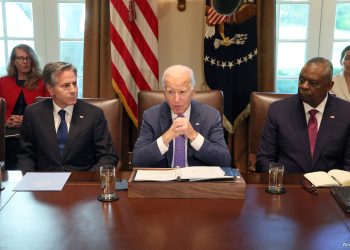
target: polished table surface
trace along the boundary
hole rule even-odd
[[[317,196],[304,191],[300,186],[301,175],[285,175],[287,193],[280,195],[271,195],[264,191],[267,181],[267,176],[263,174],[254,174],[244,175],[247,185],[246,200],[212,199],[129,199],[126,191],[118,191],[119,201],[102,203],[95,198],[99,193],[98,173],[73,173],[61,192],[11,192],[21,175],[17,172],[10,171],[3,175],[5,190],[1,192],[0,231],[0,249],[350,249],[350,215],[343,212],[333,198],[328,188],[319,189]],[[118,177],[126,177],[131,173],[121,172]]]

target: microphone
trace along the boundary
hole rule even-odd
[[[220,14],[223,15],[231,15],[240,5],[242,0],[211,0],[211,4],[215,11]]]

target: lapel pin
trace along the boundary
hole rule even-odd
[[[332,115],[331,114],[330,119],[334,119],[335,117],[336,116]]]
[[[85,117],[81,115],[78,117],[83,118]]]
[[[199,125],[198,121],[197,123],[195,123],[196,126],[200,126]]]

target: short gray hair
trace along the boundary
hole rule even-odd
[[[328,81],[332,81],[333,73],[333,64],[327,59],[323,57],[314,57],[307,61],[305,65],[316,64],[322,63],[326,64],[327,67],[325,73],[324,71],[324,76]]]
[[[45,65],[43,71],[43,79],[44,83],[49,85],[53,87],[56,83],[57,81],[57,75],[58,75],[64,71],[68,70],[72,70],[77,77],[77,71],[76,67],[72,64],[64,62],[50,62]]]
[[[193,88],[195,87],[196,81],[195,83],[195,78],[193,70],[187,66],[181,65],[174,65],[169,67],[164,71],[162,79],[162,83],[163,89],[165,89],[166,81],[166,77],[170,75],[174,75],[187,73],[189,77]]]

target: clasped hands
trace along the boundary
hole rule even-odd
[[[11,115],[6,122],[6,127],[13,128],[17,128],[21,127],[21,126],[23,119],[23,115]]]
[[[197,137],[198,133],[198,132],[194,130],[191,124],[187,118],[176,118],[173,122],[170,128],[163,134],[162,138],[165,145],[169,145],[170,141],[180,135],[184,135],[186,137],[191,141],[192,141]]]

